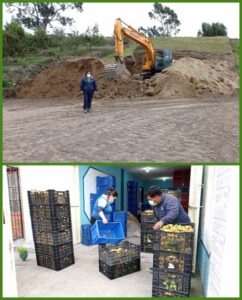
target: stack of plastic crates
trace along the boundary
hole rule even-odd
[[[137,195],[138,197],[138,183],[135,181],[128,181],[127,185],[128,199],[128,209],[132,215],[137,216],[138,204]]]
[[[90,224],[83,224],[82,226],[81,224],[82,234],[82,244],[88,246],[93,245],[92,241],[91,230],[92,225]]]
[[[28,195],[32,228],[36,252],[37,264],[41,266],[56,270],[60,270],[74,264],[74,255],[72,237],[71,217],[70,208],[69,191],[62,191],[48,190],[46,191],[28,191]]]
[[[194,236],[194,232],[180,232],[159,230],[154,232],[153,239],[153,250],[154,254],[153,259],[153,274],[152,295],[155,297],[189,297],[191,282],[192,260],[193,242]]]
[[[125,211],[114,211],[113,214],[113,222],[120,222],[122,225],[125,237],[127,237],[127,212]]]
[[[99,245],[99,271],[109,278],[109,279],[113,279],[139,271],[140,271],[140,246],[131,243],[127,241],[125,241],[117,245]]]
[[[156,222],[157,222],[157,218],[155,216],[153,212],[153,210],[147,210],[143,212],[141,212],[141,251],[144,252],[153,253],[153,233],[154,231],[153,227]]]
[[[108,187],[112,187],[115,188],[116,184],[116,180],[114,176],[108,176],[100,177],[102,176],[97,176],[96,179],[96,186],[97,194],[100,195],[106,192],[106,191]]]

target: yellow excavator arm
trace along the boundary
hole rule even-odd
[[[141,45],[145,50],[146,52],[146,61],[142,68],[143,71],[151,71],[155,63],[155,50],[151,42],[147,37],[137,30],[129,25],[128,25],[119,18],[115,21],[114,31],[115,43],[115,56],[116,60],[120,63],[123,63],[124,53],[123,39],[124,37],[125,36]],[[127,26],[125,28],[123,24]]]

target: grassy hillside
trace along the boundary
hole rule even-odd
[[[240,58],[239,60],[240,48],[240,40],[238,39],[231,39],[230,42],[232,50],[235,56],[236,62],[236,67],[239,72],[239,64]]]
[[[175,37],[169,38],[163,37],[161,38],[155,38],[151,39],[154,46],[157,49],[165,48],[165,49],[185,51],[185,50],[190,51],[206,52],[210,53],[219,54],[231,53],[231,46],[230,41],[228,37]],[[125,48],[125,55],[131,55],[138,45],[133,42],[130,46]],[[114,55],[114,52],[104,57],[105,60],[113,59]]]

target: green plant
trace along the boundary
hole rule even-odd
[[[27,248],[23,247],[18,247],[19,258],[20,257],[24,262],[26,260],[28,256],[28,252]]]
[[[12,88],[13,86],[13,85],[12,81],[5,79],[3,79],[3,88]]]

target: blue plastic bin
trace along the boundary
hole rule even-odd
[[[96,183],[97,187],[100,186],[110,186],[114,187],[116,185],[116,181],[114,176],[97,176],[96,179]]]
[[[113,212],[107,213],[105,211],[105,216],[109,222],[113,222]]]
[[[117,244],[124,240],[125,238],[123,230],[121,223],[117,222],[111,222],[107,224],[103,224],[103,222],[97,220],[91,228],[92,240],[93,244]]]
[[[81,224],[82,234],[82,238],[81,240],[83,245],[89,246],[94,244],[92,242],[91,229],[92,225],[88,224],[83,224],[82,226]]]
[[[127,212],[125,211],[114,211],[113,214],[113,221],[116,222],[120,222],[122,225],[124,232],[126,238],[127,234]]]
[[[90,197],[90,213],[92,214],[94,207],[94,206],[96,202],[96,200],[101,196],[98,194],[92,194],[91,192]]]

